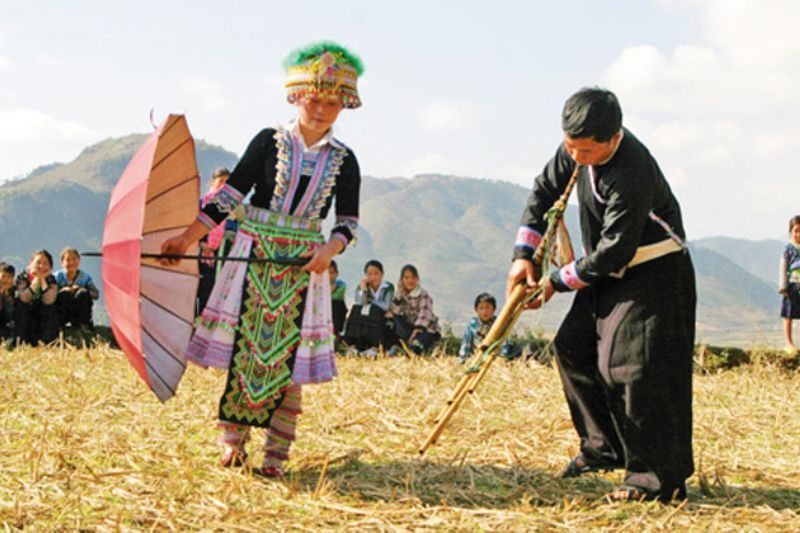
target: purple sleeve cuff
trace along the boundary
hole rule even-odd
[[[201,222],[210,229],[214,229],[218,224],[210,217],[201,211],[197,216],[197,220]]]
[[[578,262],[574,261],[561,268],[558,272],[558,281],[564,286],[572,290],[578,290],[589,286],[589,284],[580,278],[577,272],[576,265]]]
[[[337,232],[333,232],[331,235],[331,239],[336,239],[340,241],[344,244],[345,248],[347,247],[349,243],[349,239],[344,235],[341,233]]]
[[[515,247],[523,247],[535,251],[542,239],[542,235],[537,231],[527,226],[524,225],[519,227],[516,236]]]

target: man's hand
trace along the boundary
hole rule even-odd
[[[508,274],[506,292],[506,297],[508,298],[516,285],[524,281],[528,286],[535,287],[537,284],[535,273],[532,261],[525,259],[515,259]]]
[[[539,309],[542,305],[550,300],[555,291],[550,282],[549,278],[545,278],[533,289],[535,290],[541,288],[541,292],[530,302],[526,305],[526,309]]]

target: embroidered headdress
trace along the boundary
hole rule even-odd
[[[357,77],[363,73],[363,66],[361,60],[342,46],[330,41],[323,41],[292,51],[284,60],[283,65],[287,73],[287,100],[291,103],[295,103],[297,99],[305,95],[335,96],[340,98],[345,108],[358,108],[361,104],[357,88]]]

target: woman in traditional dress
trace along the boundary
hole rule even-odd
[[[333,136],[332,127],[341,109],[361,106],[356,82],[363,69],[360,60],[343,47],[331,42],[320,42],[292,52],[283,63],[287,73],[287,100],[298,108],[298,119],[285,127],[264,129],[255,136],[226,183],[202,210],[195,222],[180,236],[162,244],[164,254],[180,254],[232,212],[242,221],[229,256],[260,258],[309,258],[303,267],[277,263],[225,262],[188,349],[187,357],[198,364],[229,370],[219,409],[223,466],[243,466],[247,460],[245,446],[253,426],[267,428],[263,465],[253,471],[259,475],[282,477],[301,407],[301,384],[326,382],[336,376],[328,269],[331,260],[355,240],[358,218],[360,171],[354,152]],[[336,219],[327,242],[321,233],[321,224],[335,200]],[[253,193],[249,206],[241,203],[252,189]]]

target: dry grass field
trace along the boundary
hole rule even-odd
[[[119,353],[102,346],[92,350],[44,348],[0,352],[0,523],[5,529],[170,530],[632,530],[800,530],[800,376],[783,365],[758,354],[751,363],[730,370],[698,372],[695,379],[695,454],[698,472],[689,480],[690,500],[679,504],[632,503],[608,505],[602,496],[620,481],[621,472],[563,481],[556,476],[578,448],[554,368],[536,363],[502,362],[494,367],[474,398],[467,401],[438,444],[422,459],[416,450],[463,368],[453,359],[340,359],[340,377],[332,383],[304,388],[304,410],[287,478],[275,482],[254,477],[247,470],[219,468],[215,414],[223,377],[218,373],[189,368],[176,399],[160,405]],[[250,444],[251,460],[260,461],[261,434]]]

